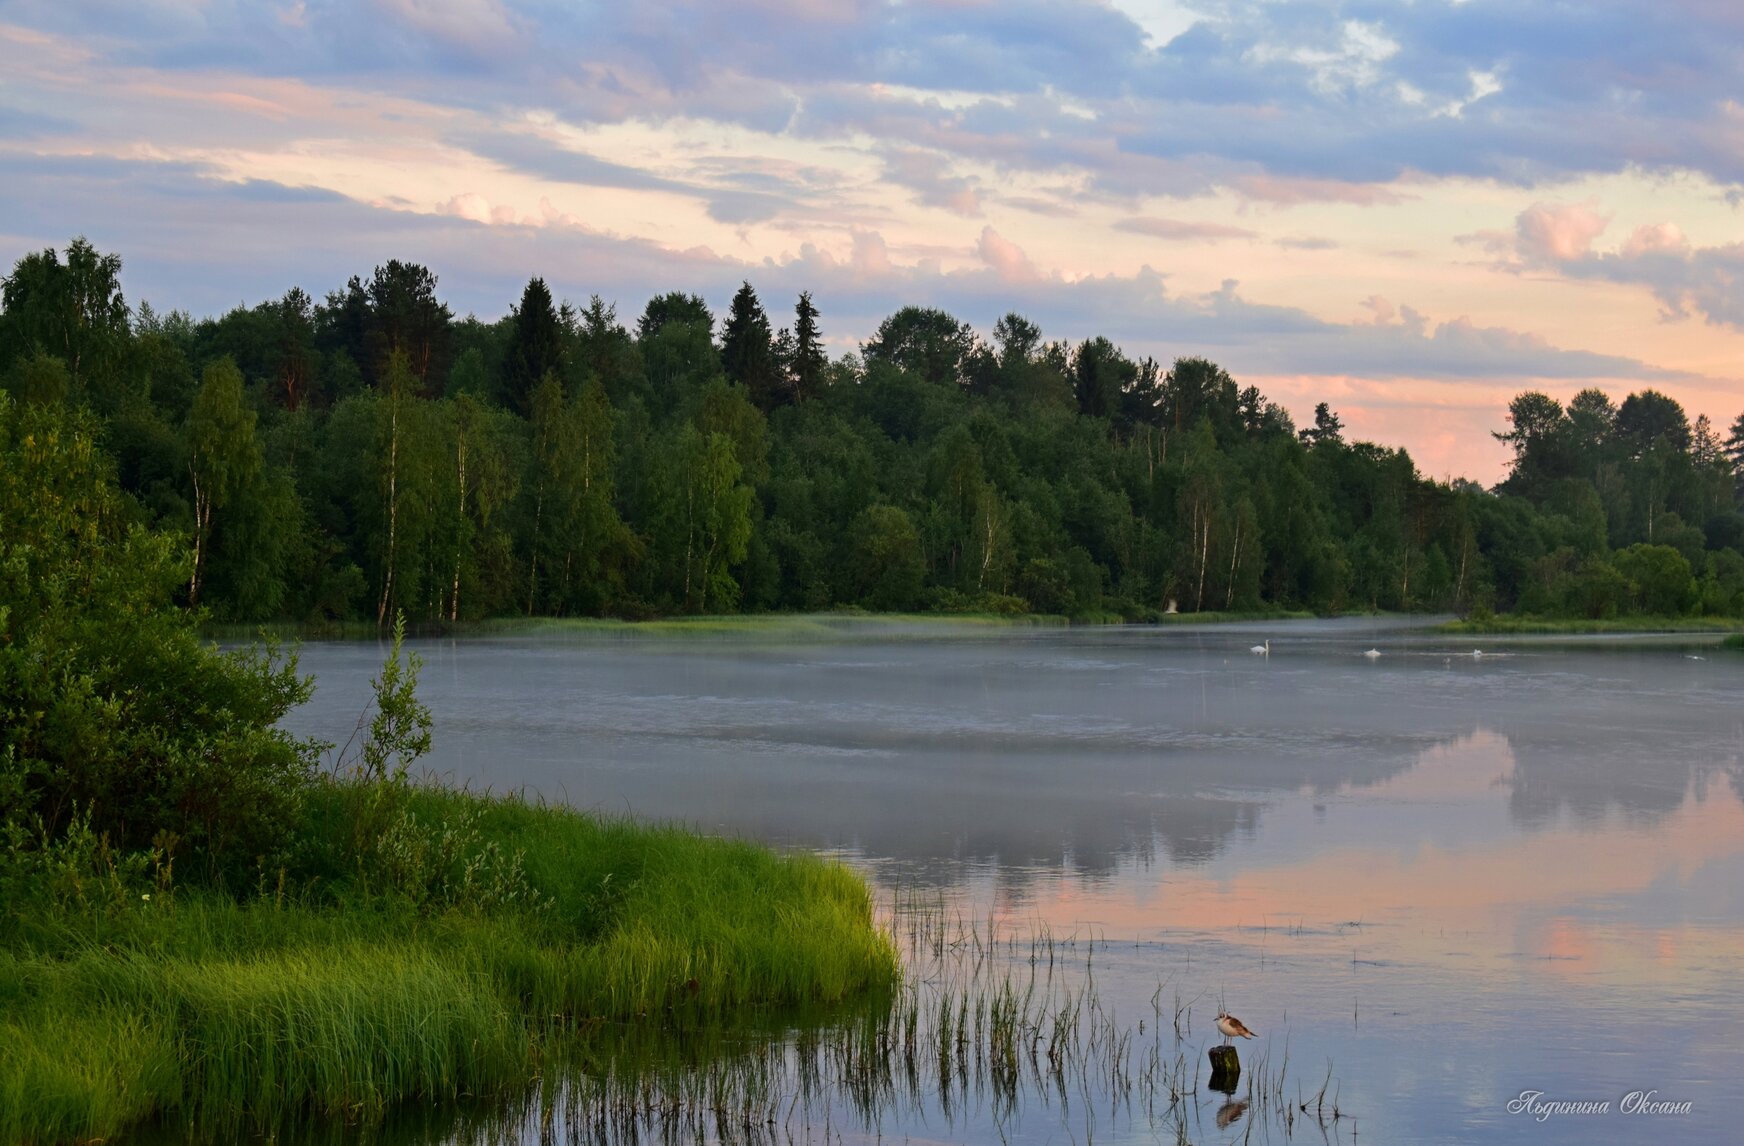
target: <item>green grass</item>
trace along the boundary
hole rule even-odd
[[[55,901],[39,896],[12,905],[0,945],[0,1141],[38,1143],[110,1137],[143,1120],[180,1117],[202,1127],[272,1127],[303,1114],[375,1119],[397,1101],[498,1095],[525,1087],[538,1075],[542,1058],[566,1033],[605,1021],[661,1026],[720,1022],[753,1010],[833,1003],[893,986],[899,971],[891,940],[874,925],[867,885],[839,864],[669,828],[643,826],[517,801],[421,788],[410,795],[411,811],[428,824],[467,822],[504,854],[518,853],[531,898],[486,908],[434,910],[351,883],[315,881],[295,895],[281,893],[272,879],[243,901],[194,888]],[[311,800],[310,817],[330,817],[345,794],[337,786]]]
[[[1216,624],[1261,621],[1312,620],[1318,615],[1311,612],[1286,610],[1257,610],[1253,611],[1210,611],[1187,613],[1160,614],[1154,622],[1161,625],[1182,624]]]
[[[1547,634],[1720,633],[1744,630],[1744,621],[1734,618],[1706,617],[1629,617],[1598,619],[1502,615],[1481,620],[1471,619],[1448,622],[1437,627],[1434,631],[1451,634]]]
[[[962,612],[910,613],[871,613],[856,609],[824,613],[685,616],[636,621],[607,618],[517,617],[410,627],[413,634],[462,636],[540,634],[568,634],[614,638],[722,638],[777,641],[836,639],[845,635],[901,638],[956,635],[1012,628],[1126,624],[1130,619],[1115,611],[1092,611],[1069,617],[1051,614],[1013,614]],[[385,632],[366,620],[315,624],[276,622],[263,625],[209,624],[201,628],[204,636],[216,640],[249,641],[264,633],[283,639],[381,639]],[[1144,623],[1170,625],[1313,619],[1317,613],[1288,610],[1252,610],[1145,615]]]
[[[899,635],[921,629],[940,632],[963,629],[1066,625],[1065,617],[1037,614],[956,613],[869,613],[858,609],[825,613],[682,616],[636,621],[607,618],[516,617],[408,626],[413,635],[509,635],[529,633],[564,633],[618,637],[727,637],[781,640],[838,637],[846,633]],[[273,622],[265,624],[206,624],[201,633],[211,640],[249,641],[264,633],[284,639],[379,639],[386,632],[367,620],[319,623]]]

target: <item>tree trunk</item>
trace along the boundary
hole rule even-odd
[[[194,557],[189,590],[189,607],[197,606],[200,592],[205,542],[210,520],[210,492],[202,490],[197,468],[190,463],[190,473],[193,481],[195,502],[196,528],[194,542]]]
[[[388,504],[389,512],[389,524],[383,592],[378,609],[378,628],[384,624],[393,590],[397,535],[397,433],[398,411],[397,400],[390,398],[390,451]]]
[[[465,537],[465,522],[467,489],[466,482],[466,450],[464,428],[457,434],[458,506],[456,529],[456,546],[449,614],[450,623],[457,621],[461,581],[461,570]]]
[[[1240,549],[1241,533],[1241,521],[1239,515],[1236,521],[1234,539],[1232,547],[1231,569],[1226,594],[1226,610],[1232,609]]]
[[[527,612],[529,616],[533,615],[536,593],[536,586],[543,499],[543,489],[542,482],[535,495],[535,518],[531,540],[529,594]]]

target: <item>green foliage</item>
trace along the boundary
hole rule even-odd
[[[1638,611],[1657,616],[1677,616],[1688,612],[1698,601],[1698,589],[1692,577],[1689,562],[1681,553],[1669,546],[1637,544],[1616,555],[1615,562],[1618,573],[1628,581],[1632,602]]]
[[[821,343],[821,333],[817,322],[818,312],[809,292],[801,292],[796,304],[792,354],[788,365],[794,394],[801,401],[816,397],[826,382],[827,359]]]
[[[110,383],[127,347],[129,311],[119,287],[120,257],[100,253],[81,237],[69,243],[64,262],[53,249],[25,255],[0,283],[0,372],[21,356],[52,355],[64,364],[72,387],[100,391]]]
[[[776,332],[749,282],[734,294],[717,342],[708,302],[684,291],[655,295],[630,331],[597,295],[581,308],[558,302],[536,277],[501,321],[451,320],[428,268],[391,260],[315,302],[301,290],[206,321],[143,307],[129,331],[117,260],[76,242],[63,263],[53,251],[26,255],[14,268],[0,325],[0,380],[21,404],[68,404],[96,412],[95,432],[115,458],[127,517],[189,539],[188,599],[224,619],[440,623],[515,615],[639,617],[724,610],[810,610],[885,602],[956,609],[992,593],[1049,613],[1150,618],[1167,612],[1365,609],[1629,616],[1649,607],[1737,616],[1744,603],[1713,555],[1744,550],[1744,414],[1727,435],[1660,393],[1519,394],[1506,411],[1511,474],[1496,490],[1424,479],[1403,451],[1346,439],[1342,418],[1323,401],[1299,434],[1288,412],[1204,357],[1135,361],[1105,337],[1065,345],[1017,313],[1002,316],[987,339],[942,310],[905,306],[880,324],[859,358],[826,359],[813,298],[802,292],[790,328]],[[1640,544],[1676,550],[1692,569],[1693,598],[1648,559],[1615,556]],[[920,585],[903,531],[874,506],[903,514],[918,540]],[[894,563],[861,565],[885,545]]]
[[[882,322],[872,340],[865,344],[863,351],[868,361],[884,361],[935,386],[957,386],[965,380],[965,367],[975,346],[975,336],[970,327],[941,310],[909,306],[903,308]]]
[[[188,417],[189,472],[192,484],[195,525],[193,568],[189,589],[189,602],[197,606],[217,511],[226,507],[240,492],[257,480],[263,459],[254,435],[256,415],[243,406],[242,377],[234,363],[224,358],[207,368]]]
[[[128,524],[108,461],[96,447],[91,419],[60,406],[19,407],[0,397],[0,609],[0,760],[5,760],[0,820],[51,844],[81,822],[122,850],[137,850],[172,836],[214,870],[236,873],[286,847],[301,786],[312,765],[311,749],[275,727],[280,717],[309,694],[292,657],[271,648],[223,654],[199,641],[194,616],[172,608],[172,594],[188,573],[185,551],[175,539]]]
[[[923,583],[925,568],[919,535],[912,521],[902,509],[891,506],[873,506],[864,511],[855,521],[850,531],[854,548],[847,570],[853,579],[860,599],[871,608],[889,612],[911,611],[918,603]]]
[[[27,355],[21,355],[14,360],[5,377],[5,387],[17,402],[28,404],[57,404],[66,401],[72,390],[72,380],[64,361],[40,349],[36,349]]]
[[[745,391],[759,408],[768,411],[792,398],[776,350],[768,318],[753,288],[746,281],[732,299],[728,318],[723,328],[721,350],[722,367],[727,379]]]
[[[523,413],[529,412],[532,392],[548,374],[560,374],[563,366],[564,349],[561,324],[551,294],[543,279],[535,277],[529,281],[521,299],[510,320],[510,334],[504,381],[505,393],[512,407]]]

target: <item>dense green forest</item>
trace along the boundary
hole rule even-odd
[[[1744,615],[1744,415],[1726,437],[1652,389],[1614,401],[1589,389],[1567,404],[1524,392],[1496,420],[1516,459],[1497,489],[1424,479],[1403,450],[1345,439],[1337,414],[1321,404],[1310,428],[1206,359],[1134,360],[1104,337],[1070,346],[1011,313],[985,337],[940,310],[905,306],[883,322],[858,354],[830,360],[821,343],[826,316],[807,294],[773,315],[747,283],[720,319],[694,294],[662,294],[630,323],[596,295],[582,307],[559,301],[535,278],[503,319],[454,318],[428,268],[394,260],[318,299],[302,290],[210,319],[127,304],[120,287],[121,259],[82,242],[23,256],[3,283],[0,377],[17,403],[80,406],[93,417],[135,522],[187,539],[185,600],[221,620],[460,620],[509,615],[615,615],[829,609],[1035,612],[1093,618],[1259,609],[1497,611],[1571,617]]]

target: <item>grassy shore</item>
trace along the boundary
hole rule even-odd
[[[720,637],[779,640],[840,636],[848,631],[862,635],[895,634],[917,630],[983,629],[1067,625],[1069,618],[1039,614],[935,613],[906,614],[843,611],[811,614],[752,614],[684,616],[632,621],[612,618],[513,617],[408,626],[413,635],[477,636],[558,633],[612,637]],[[274,622],[263,625],[207,624],[201,633],[210,639],[248,641],[264,633],[283,639],[372,639],[384,637],[384,631],[368,620],[318,623]]]
[[[398,863],[440,872],[438,880],[311,879],[290,893],[277,873],[263,871],[259,888],[241,898],[105,866],[102,850],[61,866],[9,900],[0,934],[0,1141],[34,1143],[101,1139],[153,1118],[186,1118],[201,1127],[270,1127],[304,1114],[370,1119],[399,1101],[501,1094],[529,1084],[565,1033],[602,1021],[660,1024],[713,1021],[750,1009],[827,1003],[891,987],[899,976],[895,951],[874,923],[866,884],[841,865],[673,829],[616,822],[509,798],[414,788],[401,819],[426,825],[422,834],[400,833]],[[317,850],[322,824],[342,825],[355,792],[335,783],[312,794],[306,809]]]
[[[1517,634],[1521,635],[1671,633],[1708,634],[1732,633],[1744,630],[1744,621],[1732,618],[1700,617],[1628,617],[1603,619],[1565,618],[1503,615],[1486,618],[1451,621],[1437,627],[1435,631],[1450,634]]]
[[[844,610],[825,613],[685,616],[636,621],[608,618],[516,617],[411,626],[409,631],[418,636],[497,636],[527,634],[568,634],[614,638],[720,638],[779,641],[836,638],[846,635],[900,637],[1024,628],[1136,624],[1183,625],[1314,619],[1315,613],[1286,610],[1159,613],[1136,622],[1112,611],[1071,617],[1049,614],[968,613],[874,613]],[[252,641],[263,633],[284,640],[381,639],[385,632],[367,620],[323,623],[209,624],[202,627],[202,636],[222,641]]]

